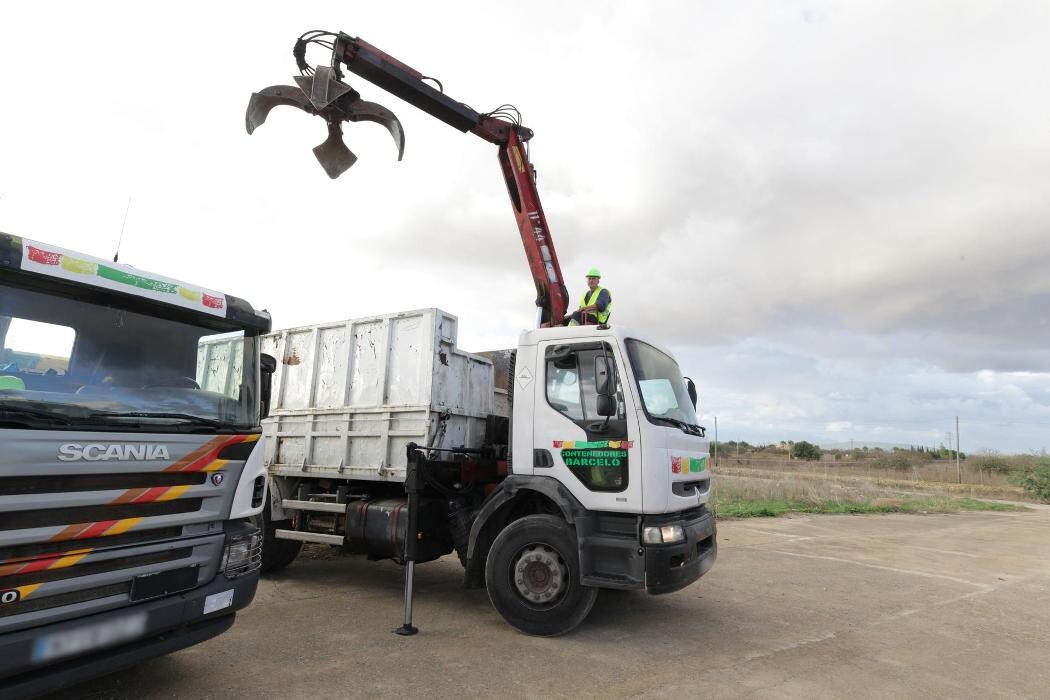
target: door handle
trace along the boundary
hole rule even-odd
[[[549,450],[541,448],[534,448],[534,468],[552,468],[554,465],[554,460]]]

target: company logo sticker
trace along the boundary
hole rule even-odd
[[[671,469],[672,473],[679,474],[699,473],[707,470],[707,456],[698,458],[673,456],[671,458]]]
[[[226,316],[226,296],[155,275],[149,276],[128,266],[108,263],[99,259],[82,259],[63,249],[23,240],[23,250],[22,269],[51,276],[82,282],[109,289],[131,293],[180,306],[200,310],[219,316]]]
[[[626,488],[629,471],[629,451],[633,446],[633,441],[625,440],[587,441],[567,440],[553,440],[553,448],[560,450],[560,455],[566,466],[577,478],[593,490],[620,491]]]
[[[632,440],[609,441],[585,441],[563,440],[554,440],[551,445],[556,449],[599,449],[603,448],[614,449],[631,449],[634,445]]]

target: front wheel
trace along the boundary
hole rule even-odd
[[[490,549],[486,563],[486,587],[492,604],[507,622],[524,633],[536,636],[557,636],[570,632],[582,623],[594,605],[598,589],[581,585],[577,543],[573,531],[563,519],[549,515],[530,515],[511,523],[497,536]]]

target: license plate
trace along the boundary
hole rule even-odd
[[[130,596],[130,600],[135,602],[163,596],[187,590],[196,586],[198,580],[199,564],[186,567],[141,575],[133,578]]]
[[[32,654],[32,662],[41,663],[64,657],[78,654],[130,640],[140,636],[146,632],[147,614],[143,612],[136,614],[60,632],[53,633],[39,638],[35,641]]]

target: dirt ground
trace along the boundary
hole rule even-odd
[[[554,640],[525,637],[502,622],[482,591],[461,590],[458,561],[449,558],[417,568],[416,637],[404,638],[390,633],[401,621],[402,569],[390,563],[343,556],[300,559],[283,573],[263,580],[255,601],[227,634],[198,646],[62,692],[62,698],[121,698],[564,697],[867,698],[908,697],[1046,697],[1050,675],[1050,509],[1023,512],[938,515],[805,516],[720,522],[720,557],[713,570],[697,584],[675,594],[610,593],[600,598],[591,616],[575,634]]]

